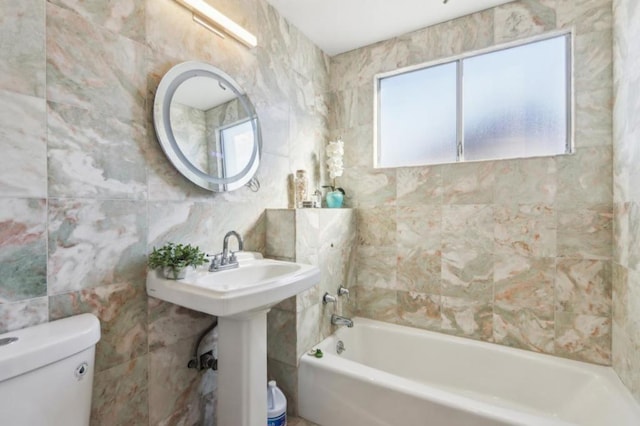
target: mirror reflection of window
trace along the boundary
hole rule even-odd
[[[224,163],[224,169],[223,173],[224,177],[234,176],[240,172],[250,160],[253,146],[253,129],[250,121],[246,121],[241,123],[235,124],[220,130],[220,137],[222,150],[224,157],[230,159]]]
[[[251,159],[254,147],[254,139],[253,126],[256,124],[251,122],[254,120],[246,120],[220,129],[219,139],[221,142],[222,153],[225,160],[223,166],[223,177],[231,177],[240,173],[249,163]]]

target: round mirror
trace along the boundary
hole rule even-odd
[[[156,93],[154,105],[154,126],[162,149],[176,169],[195,184],[206,189],[218,192],[234,190],[252,182],[260,161],[261,141],[259,121],[252,104],[244,92],[232,78],[220,70],[208,64],[191,61],[176,65],[162,78]]]

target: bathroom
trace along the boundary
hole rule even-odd
[[[76,1],[72,0],[7,0],[0,7],[0,133],[4,149],[0,167],[0,333],[83,313],[94,313],[102,324],[102,337],[97,346],[91,417],[91,425],[215,424],[216,372],[201,373],[185,368],[195,341],[213,317],[146,296],[147,253],[167,241],[186,242],[219,251],[226,231],[237,230],[243,237],[246,250],[268,253],[274,243],[266,236],[269,213],[290,206],[289,176],[299,169],[307,170],[312,187],[326,185],[329,178],[322,164],[326,142],[341,135],[345,142],[345,172],[338,182],[347,192],[346,206],[353,212],[354,251],[334,250],[322,259],[329,276],[340,276],[351,292],[345,313],[612,367],[634,396],[640,402],[640,240],[640,191],[636,188],[640,107],[640,7],[635,0],[518,0],[332,57],[324,53],[264,0],[211,1],[212,5],[259,37],[258,47],[250,49],[230,38],[222,39],[193,22],[191,13],[173,0]],[[574,29],[575,154],[567,156],[389,169],[373,168],[373,79],[376,74],[567,28]],[[190,59],[210,63],[227,72],[248,92],[260,118],[263,142],[258,193],[245,189],[224,193],[206,192],[182,177],[165,158],[153,130],[153,99],[161,78],[173,65]],[[289,355],[272,352],[292,339],[277,330],[296,330],[302,347],[318,343],[329,331],[321,291],[315,291],[301,309],[275,308],[269,318],[269,373],[283,378],[296,374]],[[493,250],[494,244],[508,249],[520,240],[528,248],[515,252]],[[469,251],[477,256],[466,266],[456,260]],[[318,246],[309,257],[321,257]]]

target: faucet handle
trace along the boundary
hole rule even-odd
[[[237,262],[236,252],[231,251],[231,254],[229,258],[229,262],[230,264],[234,263],[238,263]]]
[[[322,300],[323,304],[332,303],[336,303],[337,301],[337,297],[330,295],[327,291],[323,296]]]
[[[350,300],[350,294],[349,289],[341,285],[340,285],[337,292],[338,296],[344,296],[346,295],[347,300]]]
[[[221,264],[220,258],[220,254],[216,254],[209,257],[212,257],[211,263],[209,267],[209,270],[210,272],[216,270]]]

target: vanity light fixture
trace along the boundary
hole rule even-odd
[[[224,38],[224,36],[218,29],[222,30],[247,46],[252,48],[257,46],[257,37],[223,14],[203,0],[174,0],[178,3],[182,5],[193,13],[193,17],[194,21],[220,36]]]

